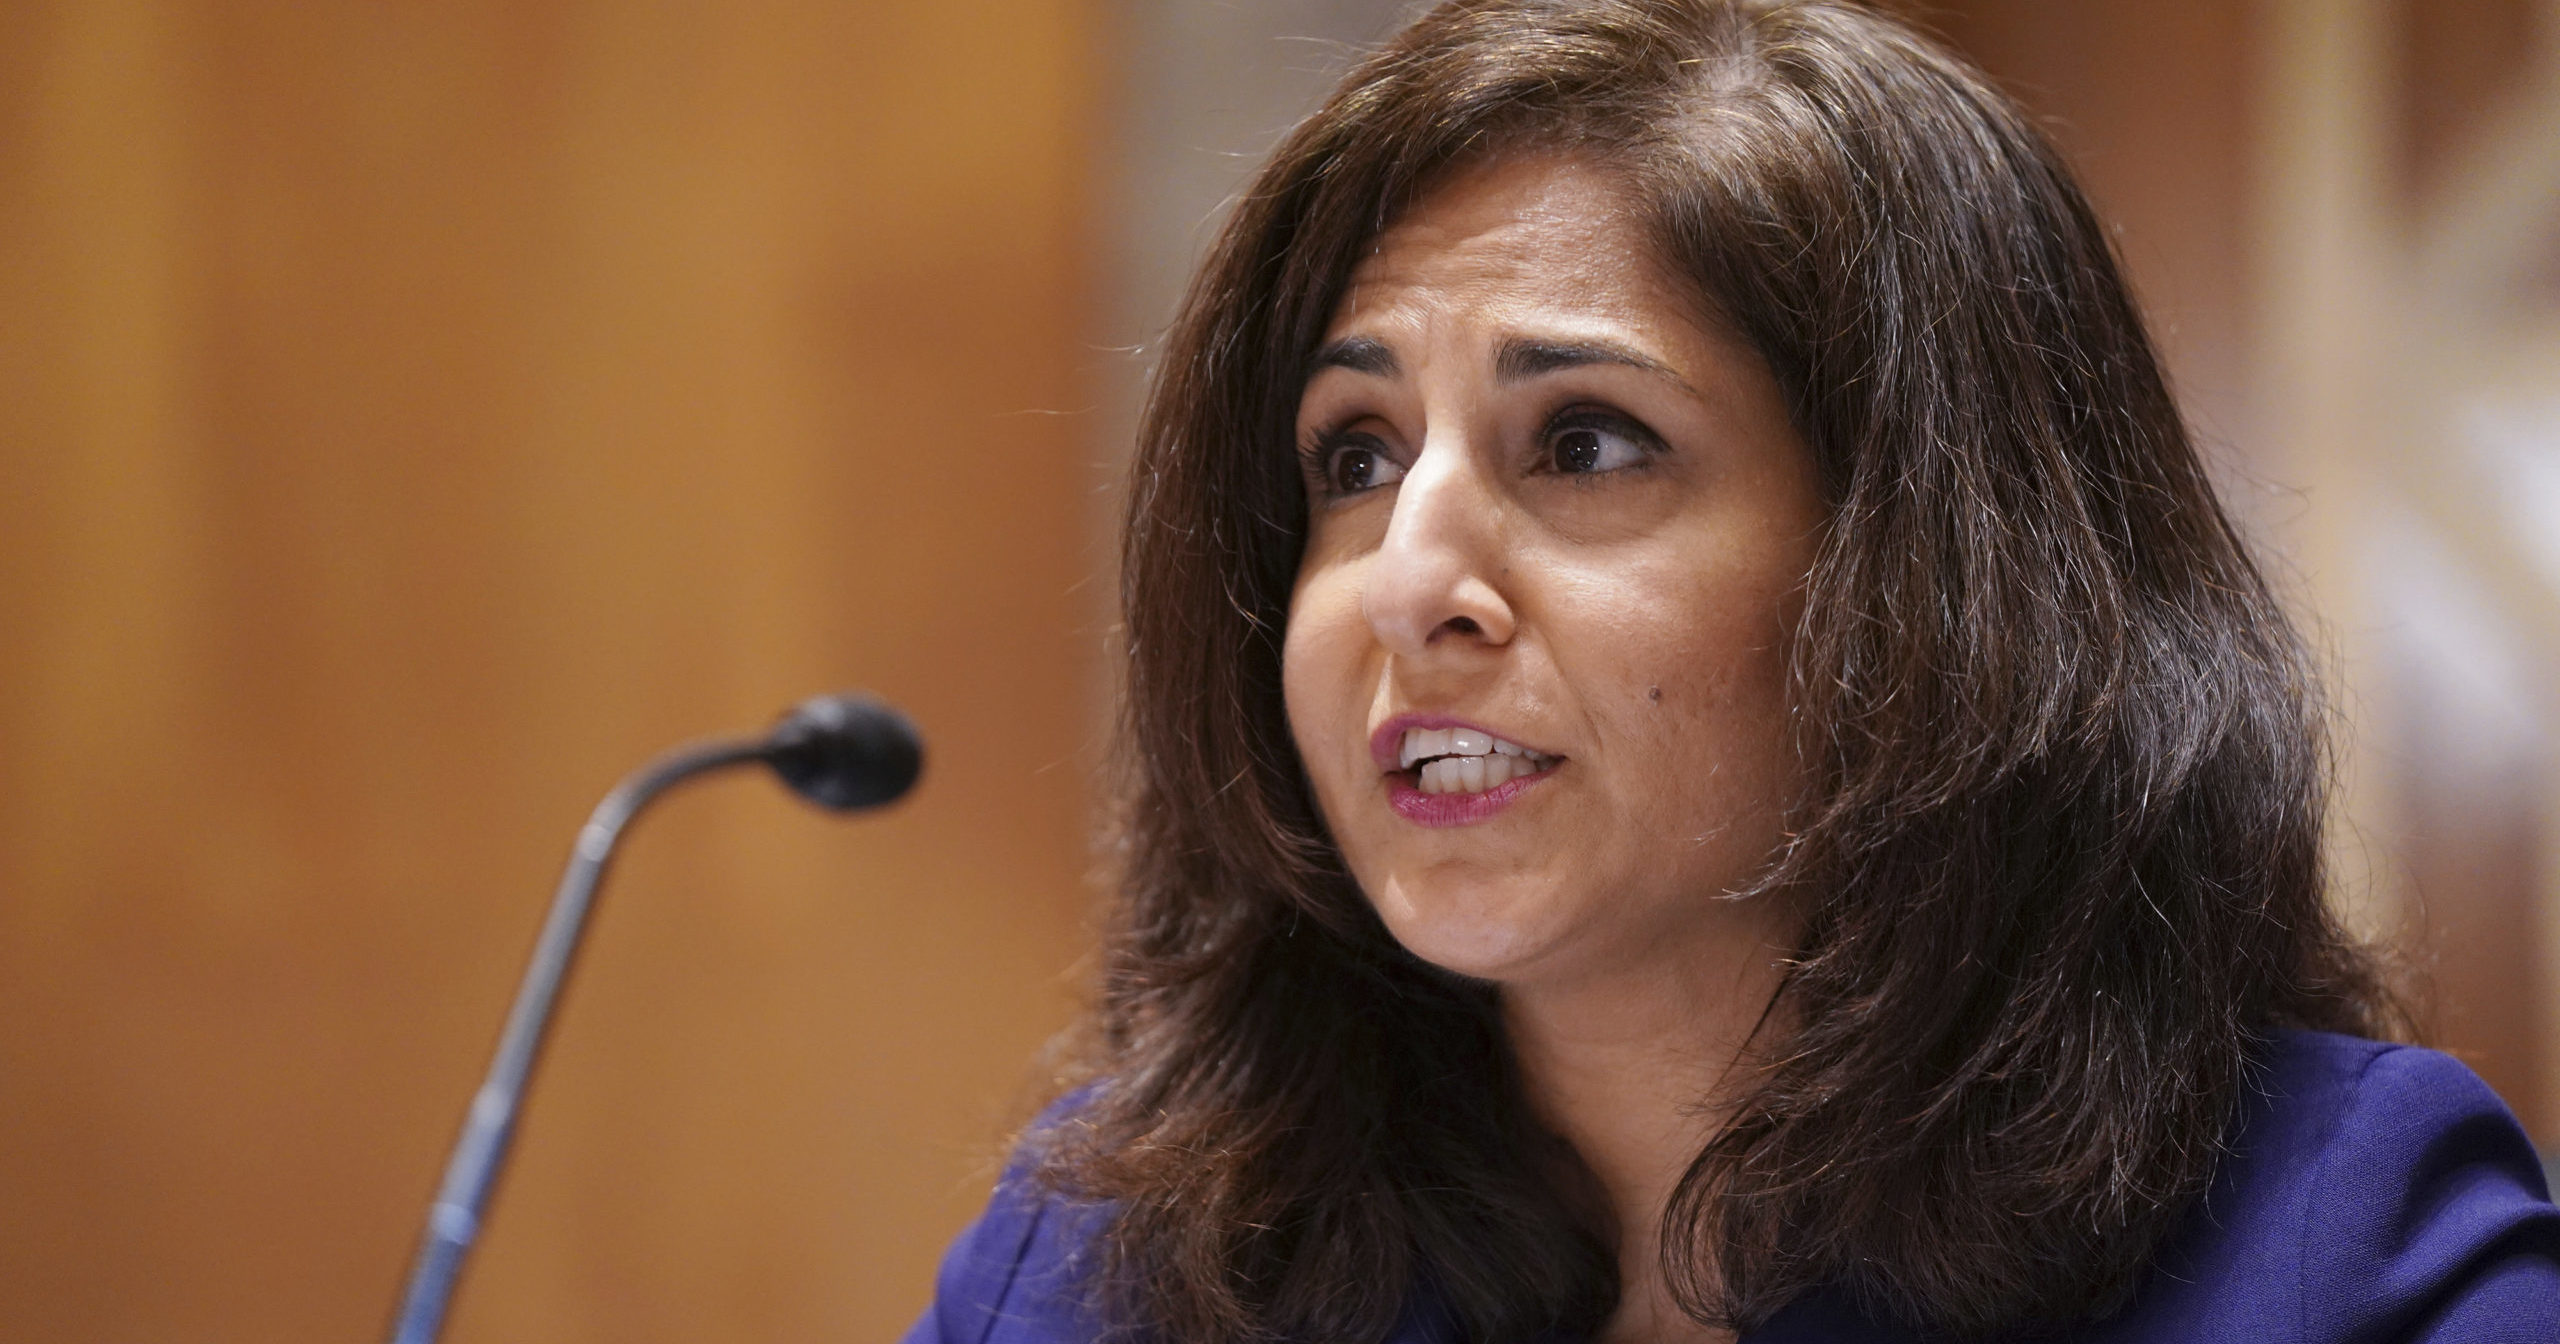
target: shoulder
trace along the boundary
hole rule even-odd
[[[933,1302],[905,1338],[904,1344],[1055,1344],[1092,1339],[1099,1334],[1087,1301],[1087,1258],[1106,1211],[1100,1206],[1077,1202],[1045,1187],[1033,1169],[1033,1138],[1027,1138],[997,1182],[984,1212],[950,1245],[937,1276]],[[1080,1091],[1051,1106],[1027,1131],[1032,1136],[1070,1116],[1083,1095]]]
[[[1080,1200],[1045,1185],[1035,1168],[1042,1139],[1054,1127],[1076,1123],[1076,1114],[1093,1093],[1091,1084],[1056,1101],[1028,1127],[1012,1161],[997,1182],[984,1213],[950,1245],[936,1280],[934,1299],[902,1344],[1075,1344],[1128,1337],[1128,1332],[1112,1330],[1096,1310],[1091,1290],[1095,1254],[1112,1208],[1108,1205]],[[1414,1296],[1384,1344],[1453,1344],[1462,1337],[1457,1324],[1426,1286]]]
[[[2560,1339],[2560,1213],[2548,1200],[2538,1160],[2507,1108],[2469,1068],[2435,1051],[2317,1033],[2276,1033],[2257,1073],[2224,1166],[2211,1191],[2163,1253],[2136,1304],[2099,1337],[2109,1341],[2224,1337],[2328,1343],[2414,1339],[2459,1342]]]

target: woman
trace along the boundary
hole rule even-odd
[[[2043,1331],[2083,1340],[2560,1338],[2560,1225],[2515,1125],[2476,1079],[2441,1055],[2373,1043],[2392,1023],[2371,967],[2322,902],[2323,756],[2302,652],[2211,493],[2098,227],[2050,148],[1980,76],[1894,23],[1847,4],[1722,0],[1458,0],[1431,12],[1355,72],[1263,170],[1197,280],[1170,340],[1139,446],[1125,557],[1129,717],[1122,890],[1079,1086],[1034,1126],[985,1219],[955,1247],[917,1340],[1862,1340]]]

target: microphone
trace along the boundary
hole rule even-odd
[[[870,697],[848,694],[815,697],[787,712],[764,738],[716,740],[672,750],[621,781],[599,802],[578,837],[484,1079],[449,1159],[405,1290],[392,1344],[430,1344],[438,1338],[465,1257],[474,1242],[507,1152],[561,986],[575,956],[600,879],[626,826],[649,802],[674,785],[735,765],[762,760],[801,797],[831,810],[850,811],[885,805],[903,795],[920,775],[923,748],[914,727],[900,712]]]
[[[835,810],[859,810],[896,800],[912,786],[922,769],[921,743],[913,727],[899,712],[878,701],[852,694],[811,698],[784,716],[769,736],[766,760],[789,787],[811,802]]]

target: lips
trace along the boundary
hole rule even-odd
[[[1386,779],[1391,808],[1406,821],[1433,828],[1471,825],[1497,816],[1530,790],[1548,781],[1564,758],[1494,733],[1490,728],[1446,715],[1406,714],[1391,719],[1371,735],[1372,753]]]

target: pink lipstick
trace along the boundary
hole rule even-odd
[[[1520,744],[1481,725],[1447,715],[1405,714],[1393,717],[1371,734],[1372,755],[1387,781],[1390,805],[1405,820],[1431,827],[1463,826],[1491,819],[1552,776],[1564,758]],[[1406,763],[1406,743],[1411,737],[1425,755]],[[1462,775],[1473,786],[1489,775],[1497,781],[1488,787],[1459,786]]]

